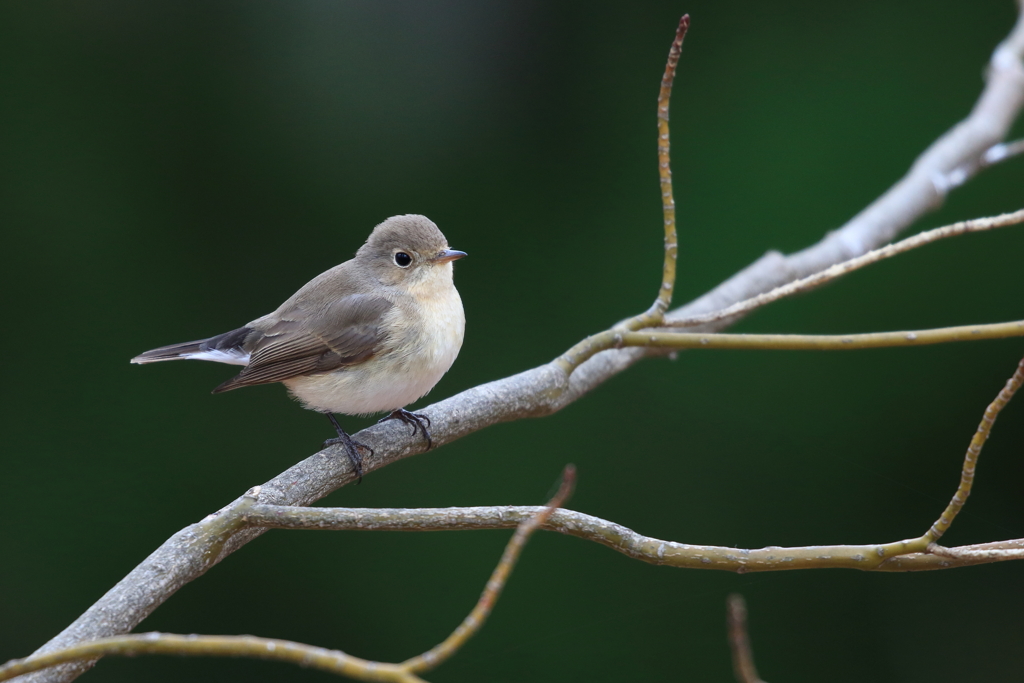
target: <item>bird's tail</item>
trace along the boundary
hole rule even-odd
[[[238,365],[247,365],[249,361],[249,354],[243,347],[244,342],[253,329],[244,327],[206,339],[170,345],[147,351],[131,359],[131,363],[140,364],[183,359],[198,359]]]

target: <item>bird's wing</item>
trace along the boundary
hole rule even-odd
[[[248,347],[251,342],[249,365],[236,376],[214,389],[214,394],[246,386],[281,381],[298,376],[325,372],[366,361],[376,353],[387,334],[382,325],[383,318],[393,304],[387,298],[363,294],[354,294],[332,301],[317,314],[299,301],[276,313],[259,336],[245,340]]]

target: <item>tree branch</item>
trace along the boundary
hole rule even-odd
[[[705,348],[710,349],[814,350],[853,350],[890,347],[907,347],[966,341],[973,341],[1024,336],[1024,320],[1004,323],[952,327],[922,330],[841,335],[674,333],[646,331],[617,334],[605,333],[615,347],[640,347],[672,349],[676,350]]]
[[[1024,539],[946,549],[958,555],[950,560],[927,553],[928,541],[920,543],[918,550],[912,550],[915,539],[886,544],[840,545],[745,549],[723,546],[688,544],[645,536],[619,524],[573,510],[558,509],[541,528],[601,544],[632,558],[656,565],[687,569],[709,569],[740,573],[818,569],[856,569],[864,571],[920,571],[955,568],[1005,560],[1024,559]],[[502,529],[512,528],[542,510],[540,506],[493,506],[416,509],[309,508],[258,504],[245,513],[246,523],[252,527],[324,530],[398,531],[440,531]],[[970,552],[1001,550],[1000,554],[989,556],[974,555]]]
[[[368,681],[391,681],[395,683],[423,683],[421,679],[403,670],[400,665],[372,662],[348,655],[343,652],[290,641],[252,636],[200,636],[152,632],[141,634],[130,634],[88,641],[63,649],[18,660],[13,660],[0,667],[0,682],[32,672],[52,673],[50,667],[68,663],[75,664],[105,656],[133,656],[149,654],[246,658],[253,658],[291,663],[306,667]]]
[[[576,476],[574,466],[568,465],[564,470],[561,485],[557,493],[542,510],[519,525],[512,539],[508,542],[502,557],[473,610],[447,639],[427,652],[403,662],[402,667],[413,674],[432,669],[450,657],[473,635],[483,626],[500,594],[528,539],[536,530],[544,525],[554,512],[564,504],[572,494]]]
[[[934,543],[947,531],[967,500],[971,492],[978,459],[998,415],[1024,383],[1024,359],[1022,359],[1014,373],[997,396],[986,409],[967,450],[962,468],[960,485],[946,509],[925,535],[928,540]]]
[[[10,661],[0,667],[0,681],[70,662],[94,661],[100,657],[113,655],[130,656],[149,654],[254,658],[287,662],[365,681],[386,681],[392,683],[424,683],[414,674],[433,669],[453,654],[481,628],[488,617],[530,536],[571,496],[575,483],[575,468],[569,464],[564,470],[560,487],[550,502],[518,525],[474,608],[447,639],[427,652],[398,664],[368,661],[342,652],[290,641],[249,636],[181,635],[155,632],[117,636],[84,642],[67,648]],[[260,489],[256,487],[242,497],[247,505],[258,500]]]
[[[791,295],[808,291],[863,267],[942,239],[1015,225],[1024,222],[1024,208],[1014,212],[991,217],[969,220],[926,231],[827,268],[810,276],[796,280],[712,313],[673,320],[668,324],[672,327],[691,327],[738,317],[770,303]],[[1024,152],[1024,143],[1020,148]]]
[[[1024,18],[1020,18],[1008,38],[997,47],[990,62],[986,86],[969,116],[949,131],[920,156],[906,176],[851,221],[816,244],[788,257],[776,252],[769,253],[710,292],[666,316],[669,321],[715,311],[866,252],[885,243],[925,213],[937,207],[943,197],[931,180],[937,172],[944,174],[979,157],[1004,139],[1024,103]],[[245,529],[218,512],[176,533],[69,626],[36,652],[51,652],[80,642],[129,631],[175,592],[261,533],[263,529]],[[435,447],[500,422],[553,414],[644,357],[664,352],[650,349],[630,348],[602,351],[567,372],[563,363],[553,362],[501,380],[478,386],[422,410],[431,418]],[[348,461],[338,450],[327,449],[311,456],[263,485],[262,501],[284,505],[308,505],[355,479]],[[394,423],[384,423],[359,432],[355,437],[375,450],[365,463],[367,473],[422,451],[422,445]],[[31,676],[27,680],[70,681],[91,665],[87,662],[75,662]],[[928,563],[974,562],[928,555]],[[907,559],[899,558],[885,569],[892,570]],[[715,330],[726,326],[721,320],[706,329]],[[655,557],[659,547],[670,550],[666,541],[655,547]]]
[[[857,215],[840,230],[826,237],[827,248],[841,255],[832,262],[841,261],[866,252],[875,246],[886,243],[924,214],[938,208],[950,188],[944,179],[961,167],[977,164],[991,148],[1003,142],[1024,103],[1024,11],[1021,11],[1009,36],[994,49],[986,73],[986,87],[967,118],[957,124],[920,155],[906,175],[885,193]],[[816,262],[818,245],[791,256],[798,270],[813,272],[817,267],[806,268],[804,260]]]
[[[663,220],[665,233],[664,244],[664,259],[662,285],[657,298],[648,314],[660,320],[671,304],[675,286],[678,243],[670,157],[669,113],[671,96],[677,65],[681,54],[682,44],[688,30],[690,21],[690,15],[686,14],[681,17],[669,54],[658,97],[658,168],[663,207]]]

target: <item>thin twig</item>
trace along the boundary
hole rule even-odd
[[[727,616],[728,636],[734,673],[738,683],[765,683],[759,676],[755,666],[747,628],[747,610],[745,601],[740,594],[730,594],[727,599]]]
[[[658,159],[660,188],[662,199],[664,234],[664,258],[662,279],[658,294],[650,308],[645,312],[622,321],[613,328],[618,333],[663,325],[673,295],[677,268],[678,242],[670,156],[669,109],[675,75],[684,39],[689,27],[690,19],[688,14],[681,17],[668,57],[659,92],[657,112],[658,124]],[[600,350],[591,343],[593,336],[576,344],[552,362],[568,376],[583,362]]]
[[[566,502],[571,495],[575,484],[575,467],[569,464],[564,470],[561,486],[556,494],[543,510],[532,516],[518,526],[516,532],[506,547],[501,560],[494,570],[474,609],[445,641],[423,654],[403,662],[402,667],[409,672],[423,672],[434,668],[453,654],[473,635],[480,629],[488,617],[521,553],[529,537],[550,518],[552,514]]]
[[[737,573],[839,568],[873,571],[918,571],[959,567],[982,563],[978,561],[944,562],[927,553],[927,539],[921,538],[883,544],[748,548],[689,544],[645,536],[619,524],[577,511],[559,508],[541,528],[601,544],[625,555],[652,564],[677,568],[733,571]],[[292,529],[372,531],[455,531],[511,528],[545,509],[538,506],[490,506],[412,509],[323,508],[256,504],[247,511],[246,522],[253,527]],[[1024,549],[1024,539],[962,547],[958,550]]]
[[[0,667],[0,681],[67,662],[96,659],[105,656],[133,656],[147,654],[190,656],[241,657],[280,661],[367,681],[390,681],[394,683],[414,683],[422,680],[402,669],[399,665],[377,663],[353,657],[342,652],[289,641],[248,636],[186,635],[153,632],[142,634],[131,634],[88,641],[68,648],[9,662]]]
[[[987,408],[967,450],[962,468],[960,485],[946,509],[925,535],[933,543],[938,541],[947,530],[969,497],[973,483],[978,458],[997,417],[1024,382],[1024,359],[1022,359],[1013,375]]]
[[[290,641],[249,636],[182,635],[156,632],[115,636],[77,644],[68,648],[10,661],[0,667],[0,682],[67,662],[90,660],[113,655],[168,654],[193,656],[244,657],[287,662],[365,681],[387,681],[393,683],[424,683],[415,674],[435,667],[453,654],[474,634],[481,628],[502,590],[530,536],[542,524],[570,497],[575,483],[575,468],[569,464],[564,470],[559,490],[548,504],[519,524],[474,609],[447,639],[424,654],[399,664],[374,662],[349,655],[343,652]],[[251,506],[259,498],[260,486],[246,493],[245,499]]]
[[[669,111],[671,94],[677,66],[680,57],[683,41],[689,28],[690,18],[688,14],[681,17],[669,54],[659,93],[657,113],[658,123],[658,164],[663,213],[664,233],[664,260],[662,284],[657,298],[651,312],[656,312],[659,318],[668,310],[671,304],[676,276],[678,245],[670,156]]]
[[[569,373],[599,352],[615,348],[632,347],[680,349],[699,348],[821,350],[845,350],[891,346],[909,346],[1016,336],[1022,334],[1017,322],[988,325],[943,328],[930,330],[833,336],[811,335],[751,335],[638,331],[637,322],[651,317],[649,312],[591,336],[573,346],[555,361]],[[1014,225],[1024,222],[1024,208],[1012,213],[966,221],[925,232],[902,241],[835,265],[821,271],[724,308],[704,314],[660,320],[645,327],[689,327],[727,320],[733,321],[741,315],[786,296],[811,289],[859,268],[942,238]]]
[[[975,341],[1024,336],[1024,320],[1001,323],[939,328],[922,330],[836,335],[760,334],[684,333],[646,331],[616,334],[616,346],[625,346],[672,349],[750,349],[773,350],[807,350],[830,351],[893,347],[909,347],[954,342]]]
[[[926,231],[835,265],[809,276],[783,285],[715,312],[673,320],[666,324],[671,327],[691,327],[728,319],[732,319],[790,295],[808,291],[860,268],[945,238],[1010,226],[1024,222],[1024,208],[1014,212],[992,217],[969,220]]]

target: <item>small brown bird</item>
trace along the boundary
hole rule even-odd
[[[452,365],[463,343],[465,324],[463,305],[453,282],[453,261],[467,254],[449,248],[447,240],[434,223],[422,215],[393,216],[377,226],[355,257],[317,276],[273,312],[235,330],[206,339],[148,350],[130,361],[138,364],[181,359],[196,359],[246,366],[239,374],[213,389],[213,394],[256,384],[281,382],[306,408],[326,413],[339,435],[323,445],[343,444],[360,479],[362,475],[361,447],[341,427],[333,413],[361,415],[390,411],[384,419],[399,419],[422,432],[430,449],[429,418],[407,411],[403,407],[429,392]]]

